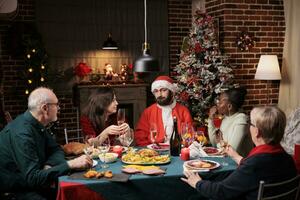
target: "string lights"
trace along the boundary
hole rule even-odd
[[[46,80],[47,80],[46,76],[47,70],[47,59],[48,57],[44,47],[42,43],[39,38],[28,37],[25,41],[25,48],[26,46],[25,53],[25,68],[24,72],[26,80],[25,81],[25,94],[27,95],[33,90],[37,87],[45,85]]]

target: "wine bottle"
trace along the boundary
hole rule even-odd
[[[176,117],[173,117],[173,130],[170,140],[170,152],[171,156],[179,156],[181,149],[181,140],[178,132],[177,121]]]

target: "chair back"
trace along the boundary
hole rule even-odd
[[[259,187],[258,196],[257,200],[299,200],[300,182],[300,174],[295,177],[281,182],[273,183],[265,183],[264,181],[260,181]]]
[[[65,126],[64,131],[65,139],[65,143],[68,144],[68,143],[73,141],[76,142],[81,142],[83,141],[83,137],[81,133],[81,129],[67,129]]]

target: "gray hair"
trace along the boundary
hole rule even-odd
[[[253,108],[251,112],[251,116],[255,126],[258,128],[262,137],[267,144],[279,144],[283,136],[285,127],[286,125],[286,117],[283,111],[277,107],[273,106],[260,106],[262,107],[257,107]]]
[[[46,87],[39,87],[37,88],[31,92],[28,98],[28,110],[31,111],[35,110],[42,104],[49,102],[50,98],[49,91],[52,92],[53,92],[52,90]]]

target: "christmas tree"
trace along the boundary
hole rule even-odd
[[[193,20],[192,27],[188,36],[183,39],[183,43],[181,49],[179,64],[174,69],[177,74],[176,78],[179,89],[179,92],[177,98],[180,102],[189,108],[195,121],[199,121],[200,125],[204,125],[206,120],[209,108],[214,104],[214,98],[223,90],[233,85],[233,71],[226,57],[222,56],[217,44],[215,27],[213,18],[205,13],[197,10]]]
[[[28,94],[37,87],[46,85],[46,81],[47,67],[48,57],[40,36],[38,36],[40,35],[36,33],[34,34],[29,34],[26,36],[24,38],[23,44],[25,48],[24,57],[25,55],[25,68],[24,73],[26,89],[25,90],[25,94]]]

